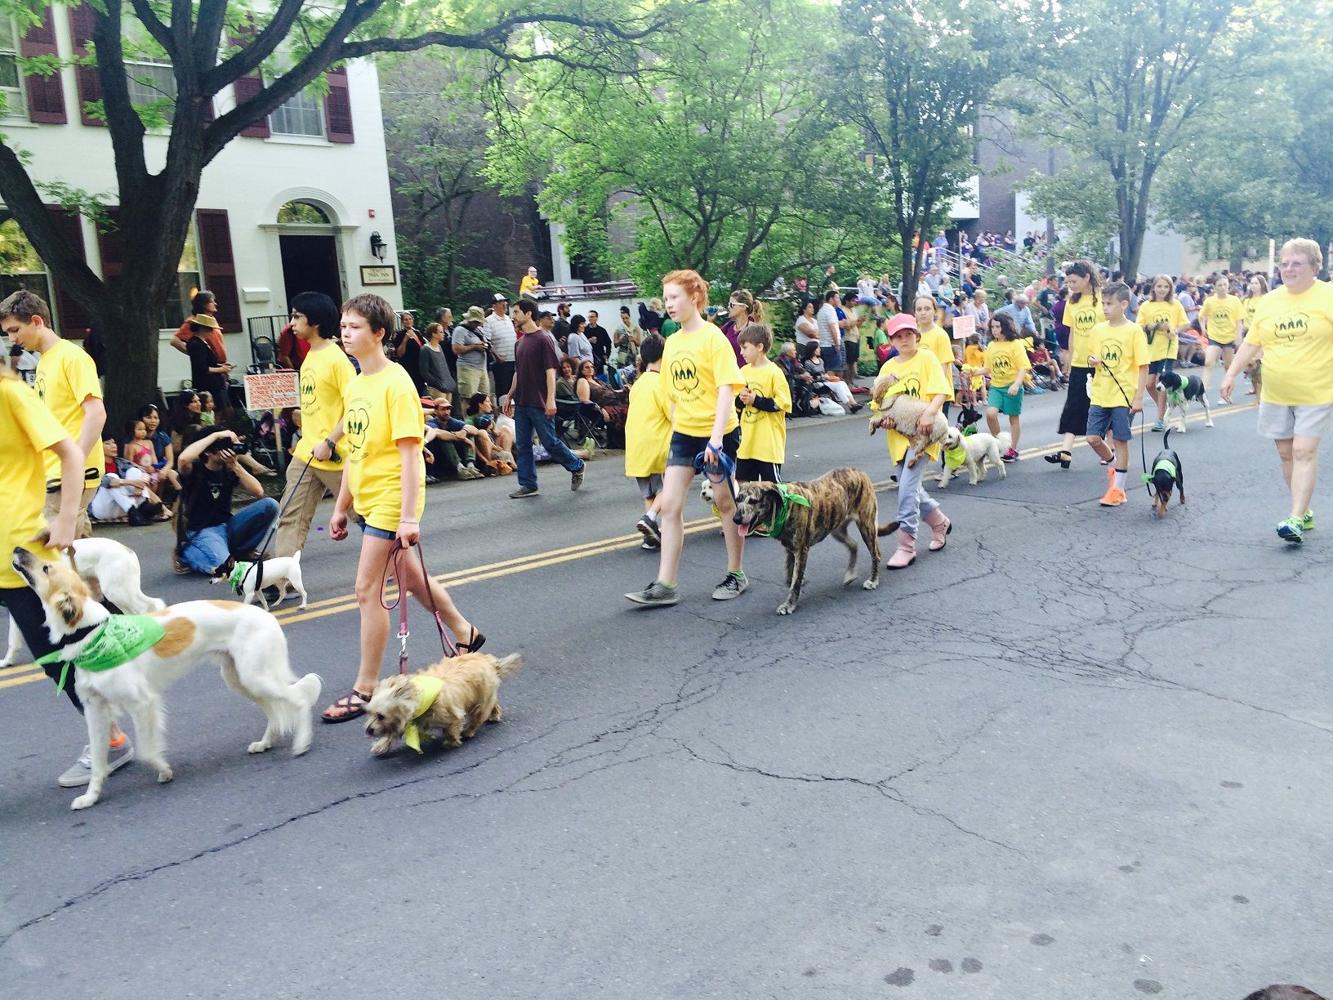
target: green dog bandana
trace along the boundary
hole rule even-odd
[[[966,450],[961,444],[954,448],[948,448],[944,450],[945,467],[951,471],[961,467],[966,463]]]
[[[253,562],[236,561],[232,570],[227,579],[228,584],[236,594],[243,594],[243,585],[245,577],[255,565]]]
[[[421,746],[421,731],[415,720],[425,714],[437,699],[443,687],[443,682],[441,678],[423,675],[413,675],[409,678],[417,690],[418,702],[411,721],[406,725],[403,735],[403,742],[419,754],[423,753]]]
[[[35,661],[39,666],[60,661],[63,665],[57,687],[58,693],[63,691],[70,665],[91,672],[104,672],[126,663],[157,644],[166,632],[158,619],[145,615],[113,615],[88,637],[81,650],[71,659],[65,657],[63,649],[53,651]]]
[[[767,526],[757,525],[751,529],[751,532],[762,537],[778,537],[782,533],[792,505],[807,507],[811,506],[809,500],[800,494],[793,492],[787,484],[776,484],[781,498],[781,504],[772,524]]]

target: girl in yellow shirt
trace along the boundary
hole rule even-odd
[[[707,465],[734,465],[739,445],[739,420],[733,403],[743,384],[731,344],[717,326],[704,320],[702,313],[708,302],[708,285],[695,270],[676,270],[663,277],[664,304],[671,321],[680,326],[665,343],[660,390],[672,413],[672,433],[662,492],[659,497],[661,541],[658,577],[643,590],[625,595],[628,600],[643,606],[670,606],[679,602],[677,579],[684,534],[683,515],[684,500],[696,473],[695,460],[700,454]],[[712,494],[720,514],[728,558],[728,573],[712,592],[714,600],[730,600],[740,595],[749,585],[742,567],[744,540],[732,518],[734,502],[727,484],[718,483]]]
[[[390,627],[389,611],[382,604],[382,581],[397,548],[409,549],[420,541],[420,518],[424,510],[424,463],[421,450],[425,422],[414,383],[402,367],[389,361],[382,348],[386,332],[395,328],[396,316],[389,303],[375,294],[361,294],[348,301],[342,308],[341,337],[345,351],[359,363],[360,372],[347,386],[344,394],[342,443],[346,445],[344,470],[328,529],[335,542],[347,538],[349,515],[354,512],[362,528],[362,543],[355,587],[361,626],[360,661],[353,688],[327,708],[321,717],[328,723],[344,722],[362,715],[376,685]],[[457,645],[460,652],[476,652],[486,639],[457,609],[445,588],[422,574],[420,563],[410,551],[404,551],[395,568],[400,590],[410,592],[426,609],[435,608],[456,637],[467,637]]]
[[[1152,430],[1163,431],[1167,402],[1167,393],[1156,388],[1156,376],[1173,369],[1178,350],[1180,335],[1190,330],[1190,322],[1181,303],[1175,297],[1173,279],[1167,275],[1158,275],[1153,279],[1149,299],[1140,305],[1136,321],[1145,332],[1149,345],[1149,379],[1147,389],[1157,405],[1157,418]]]
[[[1220,358],[1225,360],[1224,372],[1234,358],[1238,334],[1244,319],[1244,301],[1230,293],[1229,279],[1222,277],[1217,281],[1214,294],[1205,301],[1199,313],[1200,325],[1207,339],[1205,351],[1205,370],[1202,376],[1205,394],[1210,391],[1214,371]]]
[[[1018,339],[1013,320],[1006,314],[993,314],[990,318],[990,331],[991,341],[986,348],[984,357],[985,371],[990,379],[986,416],[988,429],[992,435],[999,436],[999,416],[1002,412],[1009,417],[1011,439],[1010,446],[1002,455],[1002,461],[1010,463],[1018,461],[1017,446],[1020,440],[1024,382],[1031,368],[1024,342]]]
[[[1086,433],[1089,402],[1087,384],[1092,371],[1087,365],[1091,345],[1089,336],[1091,329],[1103,320],[1102,302],[1099,293],[1100,273],[1096,265],[1087,260],[1077,260],[1067,266],[1065,273],[1067,294],[1062,323],[1069,328],[1069,382],[1057,432],[1063,435],[1062,448],[1057,454],[1044,456],[1046,461],[1066,469],[1070,467],[1075,440]]]
[[[1269,293],[1268,280],[1262,274],[1253,274],[1249,280],[1247,287],[1247,296],[1244,300],[1243,306],[1244,310],[1242,340],[1247,337],[1253,328],[1256,311],[1263,297]],[[1251,388],[1247,391],[1247,395],[1261,395],[1262,379],[1262,361],[1256,358],[1245,371],[1251,382]]]
[[[937,357],[920,348],[917,320],[914,315],[900,314],[888,321],[886,331],[898,353],[881,367],[872,392],[872,399],[882,400],[905,393],[928,403],[918,423],[923,432],[929,429],[945,403],[949,388]],[[933,530],[928,549],[936,552],[944,547],[952,525],[939,506],[926,492],[923,485],[926,462],[908,465],[912,454],[909,438],[894,429],[888,429],[887,442],[891,462],[897,466],[898,488],[898,547],[886,564],[891,570],[906,568],[914,563],[916,536],[922,519]],[[925,452],[932,459],[939,459],[940,447],[937,443]]]

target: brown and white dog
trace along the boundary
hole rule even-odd
[[[165,604],[162,600],[146,596],[141,589],[141,568],[136,554],[126,546],[109,538],[84,538],[73,542],[73,561],[79,574],[89,586],[95,599],[105,598],[125,614],[146,614],[164,609]],[[20,662],[23,645],[22,637],[15,621],[11,617],[6,655],[0,661],[0,669]]]
[[[114,669],[96,672],[73,667],[75,688],[84,705],[92,760],[92,777],[86,792],[73,800],[72,809],[84,809],[98,802],[107,774],[107,751],[112,720],[127,711],[134,721],[138,756],[156,770],[159,782],[172,781],[173,773],[164,756],[164,690],[207,658],[220,661],[223,678],[232,689],[259,705],[269,723],[260,739],[248,745],[248,753],[265,752],[280,738],[291,734],[293,756],[307,752],[311,738],[311,710],[321,691],[321,678],[312,672],[297,680],[289,665],[286,639],[278,622],[268,611],[234,602],[196,601],[172,606],[153,614],[165,631],[158,643]],[[87,584],[68,562],[47,562],[23,549],[15,548],[11,564],[42,601],[52,641],[67,641],[61,651],[74,658],[92,638],[89,629],[106,621],[111,613],[94,599]]]

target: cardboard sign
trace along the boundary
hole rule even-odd
[[[965,339],[976,333],[976,324],[975,317],[967,315],[960,315],[953,318],[952,333],[953,339]]]
[[[297,371],[282,371],[271,373],[244,375],[246,410],[273,410],[300,406],[299,376]]]

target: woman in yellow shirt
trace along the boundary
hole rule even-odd
[[[342,308],[341,337],[345,351],[359,363],[360,373],[347,384],[343,402],[343,437],[346,453],[340,488],[329,524],[330,536],[336,541],[347,539],[349,517],[354,514],[363,531],[355,588],[361,625],[360,661],[353,687],[324,711],[322,719],[333,724],[362,716],[377,683],[390,628],[389,612],[382,604],[382,583],[397,548],[408,550],[420,541],[420,518],[424,510],[423,413],[413,380],[402,367],[389,361],[383,350],[384,336],[395,328],[396,314],[388,302],[372,293],[351,298]],[[421,572],[421,564],[410,551],[403,551],[394,569],[400,590],[410,592],[425,608],[435,609],[459,641],[459,652],[476,652],[486,639],[458,610],[444,588]]]
[[[1070,363],[1068,388],[1057,431],[1063,436],[1062,448],[1057,454],[1044,456],[1046,461],[1067,470],[1070,466],[1075,439],[1086,434],[1088,410],[1088,381],[1092,370],[1085,364],[1090,352],[1090,330],[1104,319],[1099,292],[1100,274],[1096,265],[1086,260],[1078,260],[1068,265],[1065,272],[1067,295],[1062,323],[1069,328],[1069,349]]]
[[[732,345],[718,327],[704,320],[702,313],[708,302],[708,285],[696,271],[679,269],[663,276],[665,307],[672,322],[680,326],[665,342],[660,390],[672,414],[672,434],[659,506],[661,539],[658,575],[644,590],[624,595],[633,603],[651,607],[670,606],[679,602],[677,579],[684,534],[683,509],[686,495],[696,473],[696,457],[701,455],[708,465],[724,464],[721,455],[726,454],[733,469],[739,445],[739,419],[734,406],[735,395],[743,386]],[[711,593],[716,601],[738,597],[749,585],[742,566],[744,540],[732,518],[734,503],[730,489],[720,482],[713,490],[714,502],[720,513],[728,560],[727,574]]]
[[[1219,359],[1223,359],[1228,366],[1234,357],[1236,345],[1244,317],[1244,303],[1240,298],[1230,294],[1230,280],[1223,276],[1217,281],[1213,295],[1206,299],[1199,313],[1200,326],[1207,340],[1205,351],[1205,370],[1202,376],[1205,394],[1210,391],[1213,373]]]
[[[1253,274],[1249,280],[1247,286],[1247,296],[1243,302],[1244,313],[1243,320],[1242,341],[1253,328],[1255,312],[1261,300],[1269,291],[1268,281],[1262,274]],[[1245,372],[1251,381],[1251,388],[1247,391],[1247,395],[1256,395],[1261,392],[1262,374],[1262,363],[1256,359]]]
[[[1181,303],[1175,297],[1173,280],[1167,275],[1158,275],[1153,279],[1149,299],[1140,305],[1136,321],[1145,332],[1149,345],[1149,379],[1148,390],[1157,404],[1157,418],[1151,430],[1163,432],[1167,401],[1166,391],[1156,389],[1156,375],[1173,370],[1178,348],[1180,334],[1190,330],[1190,322]]]
[[[899,314],[888,321],[886,331],[898,353],[881,367],[872,392],[872,399],[882,399],[901,394],[911,395],[927,403],[918,427],[923,433],[929,431],[947,399],[949,389],[937,357],[920,347],[917,320],[913,315]],[[918,529],[922,519],[933,531],[928,547],[931,552],[944,548],[952,525],[935,500],[926,493],[923,483],[926,463],[908,464],[912,455],[909,438],[894,429],[888,429],[887,444],[891,461],[897,467],[898,487],[898,547],[886,564],[891,570],[906,568],[914,562]],[[929,458],[938,460],[941,447],[937,443],[926,450]]]
[[[1274,440],[1291,498],[1290,514],[1276,526],[1278,536],[1288,543],[1301,544],[1304,534],[1315,527],[1310,504],[1316,482],[1319,443],[1333,420],[1333,285],[1316,279],[1324,260],[1319,244],[1309,239],[1292,239],[1283,245],[1280,258],[1283,286],[1264,296],[1255,310],[1253,327],[1235,356],[1219,389],[1223,400],[1230,403],[1236,376],[1262,352],[1264,370],[1258,420],[1260,434]]]

